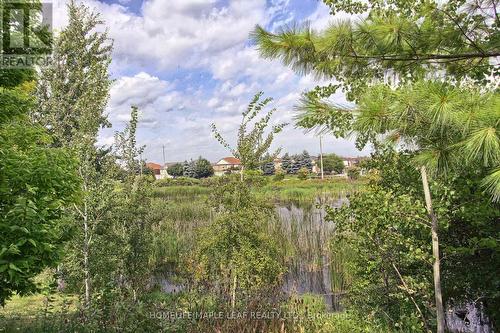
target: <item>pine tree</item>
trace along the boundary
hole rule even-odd
[[[292,169],[292,160],[288,153],[287,153],[283,156],[282,160],[282,164],[281,167],[284,172],[288,174],[290,174]]]
[[[309,154],[306,150],[304,150],[301,157],[301,166],[302,168],[306,168],[309,172],[312,172],[313,167],[312,160]]]
[[[298,154],[300,155],[295,155],[292,157],[292,161],[289,173],[292,174],[297,174],[297,173],[302,167],[302,155]]]
[[[267,162],[266,162],[262,165],[261,170],[262,170],[264,175],[268,176],[270,175],[274,175],[275,171],[274,161],[269,161]]]
[[[195,170],[194,161],[192,160],[190,161],[184,161],[183,166],[183,176],[186,177],[191,178],[195,178],[196,174],[195,175]]]

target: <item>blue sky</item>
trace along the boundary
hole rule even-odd
[[[235,137],[242,111],[256,92],[264,91],[266,96],[274,97],[273,107],[277,108],[273,122],[292,122],[277,138],[274,149],[281,146],[284,152],[297,153],[306,149],[312,154],[319,153],[319,139],[311,133],[307,134],[293,126],[294,106],[302,92],[322,83],[310,76],[300,77],[278,62],[261,59],[248,38],[250,32],[257,23],[273,30],[285,24],[308,21],[317,29],[324,28],[331,19],[326,6],[319,0],[86,0],[85,4],[101,14],[114,41],[113,61],[111,67],[111,74],[115,81],[112,87],[108,110],[113,129],[101,132],[100,144],[112,144],[114,131],[122,129],[129,117],[130,105],[137,105],[140,109],[140,122],[138,132],[138,143],[146,145],[144,157],[149,161],[163,163],[162,148],[164,144],[168,162],[181,161],[202,155],[212,161],[230,155],[213,137],[209,126],[214,121],[231,143]],[[356,150],[352,141],[325,137],[325,151],[347,156],[354,156],[367,154]],[[63,0],[56,4],[56,26],[63,27],[65,23]],[[344,103],[344,97],[340,93],[333,98]]]

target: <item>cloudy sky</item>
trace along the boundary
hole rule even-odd
[[[165,145],[166,161],[181,161],[202,155],[212,161],[230,155],[213,137],[209,126],[214,121],[231,143],[235,136],[241,113],[256,92],[264,91],[266,96],[274,97],[273,107],[278,109],[272,122],[292,122],[294,114],[293,107],[302,92],[319,84],[313,77],[297,75],[279,63],[261,59],[249,39],[249,33],[257,23],[273,30],[290,23],[308,21],[316,28],[324,27],[329,21],[328,8],[319,0],[84,0],[86,4],[101,14],[109,30],[109,36],[115,40],[111,74],[115,81],[112,87],[108,111],[114,129],[101,132],[100,144],[112,144],[114,131],[122,129],[129,116],[131,104],[140,107],[140,123],[138,131],[138,143],[146,146],[144,159],[155,162],[163,163],[162,146]],[[319,153],[319,138],[294,128],[292,123],[276,138],[275,147],[282,146],[284,152],[297,153],[306,149],[312,154]],[[367,153],[357,151],[352,141],[329,138],[324,139],[325,151],[347,156],[365,155]],[[64,0],[55,1],[55,27],[60,29],[66,22]],[[338,101],[345,101],[343,95],[339,94],[333,97]]]

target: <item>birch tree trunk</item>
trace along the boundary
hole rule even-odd
[[[421,174],[425,198],[428,213],[431,219],[432,247],[434,260],[433,267],[433,272],[435,296],[437,323],[437,333],[444,333],[445,329],[445,321],[441,287],[440,270],[439,240],[438,237],[438,223],[436,215],[433,211],[432,204],[426,169],[423,165],[420,170]]]
[[[83,220],[84,228],[83,254],[84,281],[85,291],[85,308],[88,309],[90,305],[90,279],[89,256],[89,229],[88,222],[87,205],[85,202],[84,213],[84,222]]]
[[[236,298],[236,294],[237,280],[237,276],[236,273],[233,280],[232,294],[231,305],[233,311],[235,307]]]

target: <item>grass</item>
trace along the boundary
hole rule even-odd
[[[49,295],[38,294],[23,296],[16,295],[6,302],[6,306],[0,309],[0,332],[53,332],[60,331],[61,327],[56,327],[53,325],[64,325],[62,318],[66,315],[71,315],[75,313],[77,308],[78,300],[76,296],[57,293]]]
[[[16,294],[11,300],[6,303],[5,307],[0,308],[0,316],[10,317],[15,316],[34,316],[38,314],[46,312],[53,313],[65,311],[72,312],[76,310],[77,300],[76,296],[61,294],[52,294],[47,296],[42,294],[36,294],[22,297]]]
[[[154,188],[153,203],[150,213],[159,221],[152,244],[153,248],[152,259],[167,265],[177,262],[180,253],[184,253],[190,249],[198,227],[202,226],[212,219],[207,201],[212,190],[211,185],[194,183],[182,185],[172,185]],[[54,332],[61,331],[60,325],[64,325],[66,314],[70,316],[76,313],[78,299],[74,296],[58,294],[47,296],[39,294],[22,297],[18,296],[13,297],[0,312],[0,332]],[[280,181],[275,181],[269,176],[263,186],[255,189],[256,195],[269,202],[284,203],[290,202],[296,204],[312,206],[318,202],[329,203],[321,198],[336,199],[356,191],[362,190],[365,181],[350,181],[342,179],[334,179],[322,180],[316,179],[300,180],[295,177],[290,177]]]
[[[308,203],[313,204],[319,199],[328,198],[332,199],[342,197],[350,193],[356,192],[362,189],[365,183],[364,181],[351,181],[342,179],[328,180],[312,179],[304,180],[300,180],[296,178],[287,178],[281,181],[269,183],[269,184],[258,190],[258,194],[263,196],[268,199],[273,199],[280,202]]]

